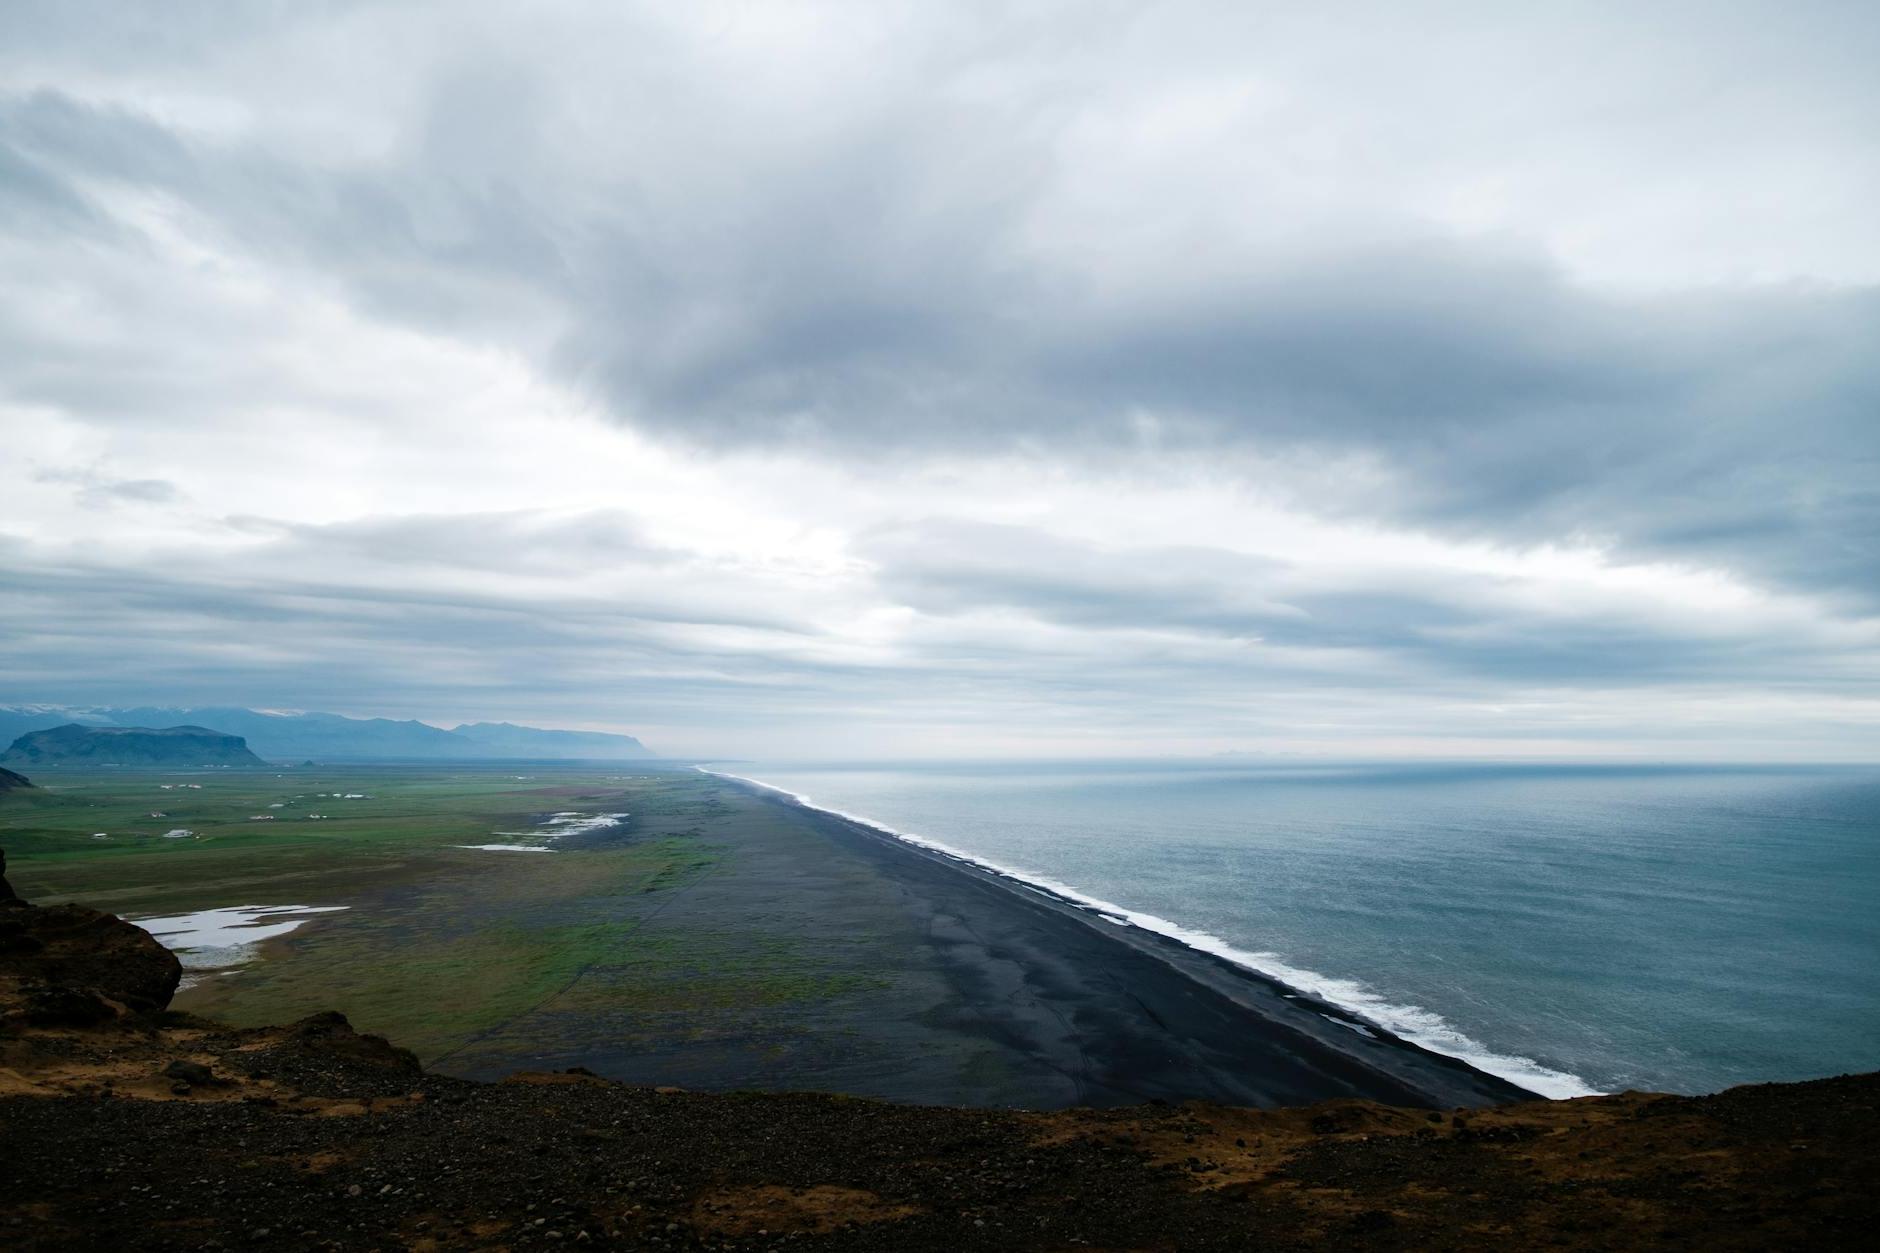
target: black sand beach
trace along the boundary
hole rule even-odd
[[[592,899],[587,917],[634,915],[635,930],[620,959],[594,962],[550,1001],[426,1062],[446,1073],[493,1079],[518,1067],[583,1068],[610,1078],[704,1090],[812,1090],[919,1103],[1045,1109],[1192,1100],[1270,1107],[1341,1097],[1432,1107],[1490,1104],[1532,1097],[1514,1085],[1356,1022],[1344,1013],[1220,960],[971,865],[740,781],[694,775],[658,800],[627,801],[635,816],[619,830],[585,837],[592,848],[684,832],[714,851],[710,869],[671,893]],[[517,859],[488,854],[488,873],[510,872]],[[745,984],[723,984],[729,967],[754,972]],[[557,859],[584,851],[571,843]]]
[[[1134,1104],[1153,1099],[1274,1107],[1346,1096],[1435,1108],[1533,1099],[1533,1093],[1461,1062],[1401,1040],[1339,1009],[1162,935],[1110,921],[1089,908],[844,818],[807,807],[765,789],[751,788],[770,803],[804,812],[834,844],[896,884],[957,996],[949,1012],[922,1025],[994,1041],[1033,1082],[1022,1104],[1033,1108]]]
[[[149,918],[242,906],[320,905],[299,927],[231,959],[212,949],[176,1000],[176,1009],[244,1028],[337,1009],[362,1030],[396,1039],[436,1073],[488,1080],[522,1069],[582,1068],[613,1080],[705,1091],[814,1091],[937,1105],[1043,1109],[1199,1100],[1270,1107],[1343,1097],[1444,1108],[1519,1100],[1531,1094],[1452,1058],[1436,1055],[1235,965],[1007,877],[748,783],[690,769],[618,771],[382,768],[348,774],[221,780],[186,802],[205,840],[99,843],[85,832],[135,827],[151,785],[104,778],[20,810],[23,821],[53,824],[16,837],[41,852],[18,859],[19,882],[32,894]],[[273,801],[332,810],[326,820],[252,824],[247,817]],[[339,810],[320,794],[359,795]]]

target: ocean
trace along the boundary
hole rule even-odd
[[[1880,769],[1868,767],[1682,767],[1288,764],[1223,760],[1195,763],[823,765],[759,762],[721,768],[902,835],[943,847],[1243,963],[1365,1014],[1388,1029],[1553,1097],[1629,1089],[1698,1093],[1740,1084],[1880,1069]]]

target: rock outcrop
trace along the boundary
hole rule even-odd
[[[175,955],[143,930],[111,914],[72,904],[36,907],[20,899],[4,878],[4,855],[0,853],[0,1023],[19,1022],[34,1026],[89,1025],[135,1016],[152,1016],[167,1007],[180,981],[181,967]]]
[[[351,1068],[363,1068],[389,1075],[418,1076],[423,1071],[415,1053],[395,1046],[383,1037],[356,1032],[344,1015],[334,1011],[326,1011],[300,1020],[288,1027],[278,1047],[283,1051],[300,1058],[329,1061]]]
[[[0,768],[0,792],[31,788],[32,784],[26,777],[7,769]]]

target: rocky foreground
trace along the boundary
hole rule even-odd
[[[236,1030],[165,1011],[179,974],[174,956],[132,925],[77,906],[34,907],[14,899],[0,876],[0,1248],[222,1248],[1217,1249],[1335,1244],[1363,1248],[1868,1247],[1880,1211],[1875,1123],[1880,1074],[1743,1088],[1701,1098],[1633,1094],[1440,1113],[1351,1101],[1269,1112],[1196,1105],[1045,1114],[909,1107],[827,1096],[695,1093],[623,1086],[578,1073],[526,1074],[486,1085],[425,1074],[411,1055],[328,1014],[276,1029]]]

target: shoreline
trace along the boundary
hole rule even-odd
[[[1270,1107],[1350,1096],[1425,1107],[1478,1106],[1541,1099],[1542,1094],[1464,1060],[1419,1044],[1352,1010],[1247,965],[1132,922],[1123,912],[1068,889],[1042,884],[944,846],[810,803],[794,793],[759,780],[700,769],[703,773],[800,813],[850,851],[881,862],[909,886],[912,907],[933,912],[937,940],[958,970],[968,1001],[999,1006],[993,1032],[1071,1078],[1079,1105],[1198,1099]],[[1002,967],[994,979],[982,978],[987,965]]]
[[[199,818],[232,838],[192,843],[188,863],[163,850],[104,860],[66,834],[83,859],[48,859],[43,893],[79,890],[98,903],[161,916],[260,900],[347,904],[355,911],[268,944],[264,962],[189,989],[179,1009],[248,1027],[333,1008],[463,1078],[495,1078],[519,1068],[581,1069],[626,1082],[704,1091],[821,1091],[909,1104],[1035,1110],[1190,1102],[1279,1107],[1345,1097],[1427,1108],[1492,1105],[1530,1097],[1529,1090],[1391,1037],[1343,1009],[1082,903],[744,782],[687,769],[624,783],[574,773],[525,786],[416,775],[383,781],[386,798],[348,824],[322,824],[317,841],[237,825],[267,789],[248,786],[203,799]],[[463,848],[575,813],[632,813],[614,825],[558,844],[558,855],[522,857]],[[138,788],[118,788],[112,802],[133,818],[149,806]],[[259,850],[273,895],[255,896]],[[88,811],[65,821],[70,832],[93,829]],[[57,823],[40,842],[60,849]]]
[[[699,772],[782,796],[800,807],[855,823],[897,841],[928,851],[1024,890],[1052,897],[1118,926],[1133,927],[1162,937],[1176,946],[1216,958],[1242,974],[1275,986],[1286,998],[1318,1006],[1330,1018],[1347,1022],[1355,1030],[1380,1033],[1408,1046],[1461,1062],[1543,1099],[1558,1100],[1608,1094],[1571,1072],[1556,1070],[1524,1056],[1495,1053],[1450,1025],[1441,1015],[1414,1005],[1395,1005],[1367,992],[1359,981],[1295,969],[1267,954],[1248,953],[1219,938],[1161,917],[1106,901],[1048,876],[998,863],[926,836],[902,830],[865,816],[818,805],[809,797],[765,781],[694,766]],[[1452,1037],[1457,1047],[1444,1047],[1410,1028],[1392,1024],[1387,1014],[1428,1017],[1435,1025],[1428,1034]],[[1361,990],[1346,1001],[1313,985],[1344,985]],[[1365,1001],[1374,1002],[1385,1014],[1366,1008]]]

